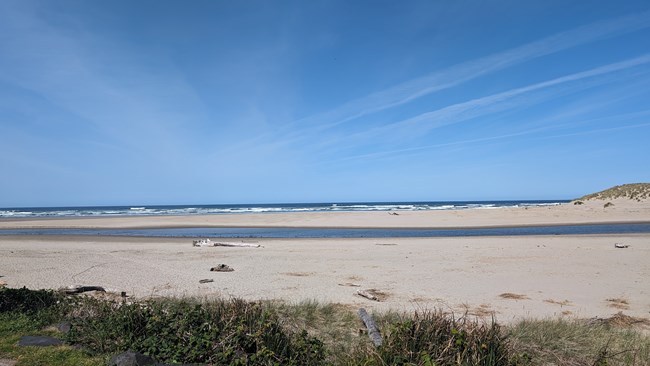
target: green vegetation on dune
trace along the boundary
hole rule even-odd
[[[586,195],[577,200],[607,200],[612,199],[625,198],[639,201],[650,198],[650,183],[635,183],[633,184],[628,184],[620,185],[598,192]]]
[[[274,302],[249,302],[237,299],[202,301],[194,299],[166,299],[136,302],[102,300],[84,296],[66,297],[53,291],[33,291],[25,289],[0,289],[0,358],[17,359],[20,365],[105,365],[111,355],[131,349],[152,356],[162,362],[243,365],[553,365],[650,365],[650,337],[629,329],[621,329],[616,326],[640,321],[621,315],[611,321],[528,320],[505,328],[492,321],[487,321],[435,311],[423,311],[412,314],[395,313],[373,314],[384,338],[384,344],[376,349],[366,335],[354,309],[342,305],[307,302],[292,305]],[[40,348],[16,346],[18,339],[24,335],[52,335],[65,338],[70,346]],[[72,330],[65,335],[51,330],[47,326],[64,320],[72,323]]]

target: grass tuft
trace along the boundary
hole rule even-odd
[[[440,311],[419,311],[411,316],[403,315],[394,320],[395,315],[391,315],[389,319],[384,319],[384,344],[376,350],[369,350],[356,360],[357,364],[388,365],[508,365],[510,357],[506,338],[499,325],[494,322],[488,323],[475,318],[463,317],[458,318]]]
[[[622,329],[611,326],[608,322],[590,322],[575,320],[552,319],[554,320],[525,320],[509,328],[510,347],[513,354],[526,355],[530,365],[564,365],[568,366],[589,365],[650,365],[650,338],[642,333],[628,329]]]

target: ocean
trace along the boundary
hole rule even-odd
[[[176,237],[249,238],[349,238],[434,237],[479,236],[542,235],[565,235],[646,233],[650,232],[650,224],[599,224],[597,225],[559,225],[535,227],[521,227],[434,229],[397,229],[305,228],[168,228],[146,229],[1,229],[0,235],[62,235]],[[209,215],[258,213],[269,214],[287,212],[395,211],[459,210],[472,209],[497,209],[511,207],[527,207],[559,205],[570,201],[564,200],[523,200],[519,201],[391,202],[325,203],[198,205],[104,206],[86,207],[52,207],[0,208],[0,218],[112,217],[119,216]]]
[[[438,210],[487,209],[495,209],[507,207],[517,207],[557,205],[568,202],[568,200],[514,200],[512,201],[461,201],[417,202],[369,202],[347,203],[302,203],[280,204],[222,204],[200,205],[151,205],[109,206],[65,207],[30,207],[0,208],[0,218],[28,218],[51,217],[94,217],[117,216],[145,216],[190,215],[233,214],[260,213],[358,211],[415,211]]]

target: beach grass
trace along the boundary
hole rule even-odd
[[[599,192],[586,195],[578,199],[581,201],[594,199],[599,200],[618,199],[623,198],[640,201],[646,199],[650,199],[650,183],[632,183],[630,184],[625,184],[612,187]]]
[[[25,289],[1,289],[0,294],[0,358],[19,360],[17,365],[104,365],[111,355],[131,349],[153,356],[162,362],[175,363],[278,365],[545,365],[650,365],[650,335],[633,329],[637,325],[648,325],[647,320],[628,317],[621,313],[609,319],[579,320],[525,320],[509,326],[501,326],[493,320],[447,313],[437,310],[424,310],[413,313],[386,312],[373,314],[383,337],[383,346],[374,347],[356,313],[358,309],[338,304],[323,304],[316,301],[308,301],[292,304],[274,301],[208,300],[173,298],[134,302],[100,299],[84,296],[65,297],[53,291],[33,291]],[[22,335],[49,335],[59,337],[74,345],[44,348],[18,347],[16,343]],[[64,320],[72,322],[72,330],[64,336],[47,326]]]
[[[648,335],[630,328],[630,323],[616,324],[618,316],[598,321],[554,319],[540,320],[524,320],[508,328],[511,349],[518,355],[523,355],[533,361],[533,365],[565,365],[569,366],[588,365],[650,365],[650,339]]]

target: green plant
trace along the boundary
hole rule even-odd
[[[595,365],[599,366],[608,365],[650,365],[650,338],[637,331],[612,325],[615,321],[610,322],[594,323],[576,320],[569,320],[555,319],[553,320],[524,320],[508,328],[511,352],[518,355],[527,354],[532,361],[530,365],[545,365],[549,364],[568,365]]]
[[[165,362],[229,364],[282,364],[293,365],[310,364],[317,365],[323,363],[325,352],[322,342],[303,331],[298,333],[287,332],[280,324],[276,315],[271,311],[258,304],[233,299],[226,301],[201,302],[189,300],[150,301],[130,304],[101,301],[88,301],[78,310],[73,322],[73,329],[69,334],[70,341],[100,352],[118,352],[130,349],[137,350]]]
[[[456,318],[452,315],[446,315],[439,311],[415,312],[412,318],[406,318],[400,321],[389,324],[385,335],[384,344],[376,350],[370,352],[357,362],[386,365],[509,365],[509,354],[506,340],[499,326],[494,321],[489,324],[476,320],[472,320],[466,317]]]
[[[0,289],[0,313],[5,312],[35,313],[58,304],[62,300],[62,296],[51,290],[30,290],[25,287],[17,289],[9,288],[4,288]]]

